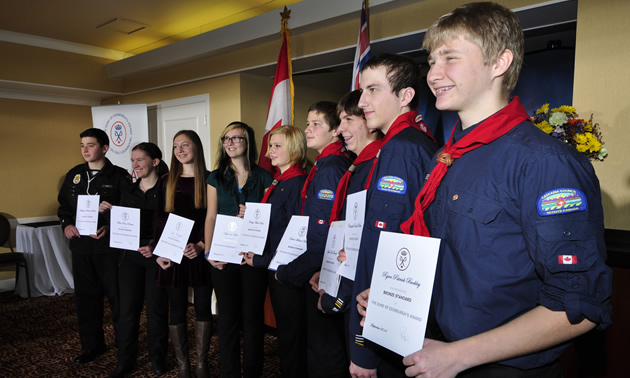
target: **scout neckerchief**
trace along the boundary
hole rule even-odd
[[[528,114],[521,104],[519,97],[514,97],[508,105],[481,123],[454,144],[453,139],[454,130],[444,148],[438,155],[436,159],[438,163],[433,169],[426,183],[415,201],[415,210],[411,217],[401,225],[401,229],[404,233],[409,234],[413,225],[413,235],[429,236],[429,232],[424,220],[423,214],[435,197],[436,191],[449,166],[453,164],[454,160],[459,158],[467,152],[488,144],[499,138],[524,121],[530,119]]]
[[[373,161],[371,169],[367,179],[365,189],[368,190],[378,160],[382,149],[387,143],[391,139],[400,132],[409,127],[413,127],[423,132],[435,142],[435,140],[426,125],[422,120],[422,117],[416,110],[407,112],[399,116],[388,130],[386,135],[381,141],[381,145],[379,150],[376,155],[375,159]]]
[[[276,171],[277,173],[272,183],[265,193],[261,203],[267,203],[268,200],[271,194],[274,190],[277,184],[281,181],[288,180],[297,176],[306,175],[306,173],[302,167],[298,164],[294,164],[284,172],[278,175],[279,171]]]
[[[370,143],[362,150],[344,175],[341,179],[337,187],[336,192],[335,199],[331,213],[330,223],[331,223],[339,219],[344,202],[345,202],[349,180],[355,169],[358,165],[375,157],[381,146],[381,140],[377,140]]]
[[[332,155],[337,155],[346,156],[346,150],[341,141],[337,141],[332,143],[331,143],[323,149],[321,153],[315,158],[315,162],[309,173],[301,193],[301,197],[303,202],[303,207],[305,202],[308,189],[316,173],[317,169],[317,161],[322,158]]]

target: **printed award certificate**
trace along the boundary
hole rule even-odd
[[[408,355],[422,349],[436,268],[440,239],[381,231],[370,289],[369,300],[363,333],[364,337],[403,356]]]
[[[137,250],[140,246],[140,210],[141,209],[117,206],[112,206],[110,213],[110,247],[129,250]]]
[[[193,228],[194,222],[195,221],[170,213],[160,238],[153,252],[155,255],[167,258],[176,263],[180,264],[183,257],[183,253]]]
[[[331,296],[336,297],[341,277],[337,272],[341,264],[337,259],[339,251],[343,249],[344,231],[344,221],[331,222],[330,226],[320,272],[319,285],[319,289],[324,291]]]
[[[98,212],[100,201],[100,195],[78,195],[75,225],[80,235],[96,235],[98,227]]]
[[[238,254],[243,251],[239,247],[239,238],[244,219],[234,216],[229,216],[218,214],[216,218],[212,241],[209,253],[206,257],[209,260],[240,264],[242,261],[242,257]]]
[[[245,205],[247,209],[243,221],[243,225],[239,241],[239,249],[243,252],[252,252],[258,255],[262,255],[266,242],[269,226],[271,208],[271,204],[265,203],[253,203],[247,202]]]
[[[353,281],[355,280],[356,267],[358,259],[360,243],[365,219],[366,197],[367,191],[365,190],[347,196],[346,203],[345,239],[344,249],[346,254],[346,259],[339,268],[339,274]]]
[[[293,215],[282,237],[275,254],[268,268],[275,271],[277,270],[278,266],[288,264],[306,251],[307,244],[306,240],[308,227],[308,216],[301,216]]]

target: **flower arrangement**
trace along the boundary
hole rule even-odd
[[[536,111],[531,120],[535,125],[546,133],[559,140],[572,146],[585,156],[591,160],[597,159],[603,161],[608,154],[606,148],[604,148],[602,138],[597,123],[593,123],[592,116],[588,121],[584,119],[578,118],[575,107],[564,105],[557,108],[549,109],[549,104],[545,104]]]

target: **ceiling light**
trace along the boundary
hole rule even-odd
[[[146,24],[126,19],[120,18],[116,18],[96,27],[98,29],[107,29],[116,31],[121,33],[128,34],[132,34],[147,28],[151,26]]]

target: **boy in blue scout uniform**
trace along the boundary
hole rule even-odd
[[[307,237],[307,251],[289,264],[279,266],[276,274],[278,281],[302,288],[306,300],[307,328],[307,364],[309,377],[346,377],[348,364],[343,327],[343,316],[322,314],[317,307],[319,295],[313,291],[308,283],[314,273],[320,270],[328,232],[330,215],[338,182],[351,163],[346,153],[343,143],[339,140],[337,130],[339,119],[336,113],[336,102],[322,101],[312,105],[309,109],[305,133],[308,147],[318,152],[315,165],[310,172],[302,192],[303,204],[303,215],[310,216]]]
[[[117,328],[119,300],[118,283],[118,251],[110,248],[108,230],[110,217],[99,214],[97,235],[81,236],[75,226],[78,195],[100,195],[100,201],[106,201],[112,204],[120,204],[121,192],[129,190],[131,185],[131,177],[125,169],[113,165],[105,156],[109,148],[109,139],[104,130],[90,128],[81,133],[81,153],[86,162],[73,168],[67,173],[58,196],[59,207],[58,214],[64,234],[70,241],[79,331],[82,352],[73,360],[77,365],[93,361],[96,357],[106,351],[103,328],[103,300],[106,295],[110,306],[115,329]]]
[[[499,377],[556,377],[562,374],[558,359],[571,339],[596,327],[603,328],[610,323],[611,272],[605,264],[606,255],[600,189],[591,163],[574,149],[546,135],[534,126],[517,98],[507,99],[517,80],[523,58],[523,33],[519,21],[511,11],[495,3],[470,3],[442,17],[426,32],[423,44],[430,54],[427,81],[436,98],[436,107],[441,110],[457,111],[461,120],[444,150],[440,153],[426,185],[436,196],[423,213],[417,210],[412,221],[413,232],[417,234],[423,219],[431,236],[442,239],[432,301],[429,328],[423,349],[403,359],[409,376],[421,375]],[[578,201],[576,206],[566,206],[567,197]],[[438,172],[446,172],[440,182]]]
[[[402,375],[402,370],[393,368],[387,363],[381,363],[382,348],[368,342],[362,337],[361,317],[356,310],[356,296],[368,287],[371,281],[379,235],[382,230],[398,232],[400,224],[410,216],[413,210],[413,201],[419,192],[432,157],[438,148],[419,115],[414,109],[418,106],[417,88],[419,84],[420,74],[418,66],[410,59],[400,55],[384,54],[371,58],[364,66],[361,73],[361,97],[358,105],[364,112],[368,128],[378,129],[384,133],[383,144],[373,166],[367,195],[365,223],[360,246],[350,312],[349,334],[351,361],[350,371],[353,376],[364,377],[375,377],[378,367],[379,373],[388,376]]]

